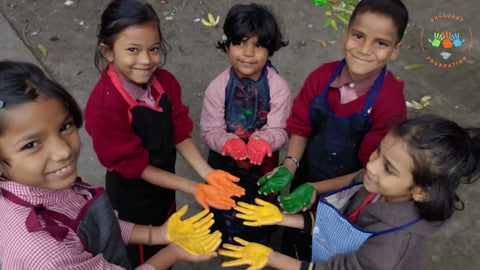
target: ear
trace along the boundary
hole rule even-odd
[[[108,60],[106,61],[113,62],[113,52],[110,46],[109,46],[104,43],[100,43],[99,45],[99,49],[104,58]]]
[[[403,42],[401,41],[396,44],[395,44],[392,52],[390,56],[391,61],[392,60],[396,60],[397,57],[399,52],[403,45]]]
[[[422,188],[418,186],[416,186],[412,188],[411,192],[413,200],[417,202],[423,202],[427,200],[428,198],[428,192]]]

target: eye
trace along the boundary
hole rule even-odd
[[[388,46],[388,43],[387,43],[383,41],[378,41],[377,44],[378,45],[382,47],[384,47]]]
[[[138,49],[136,48],[127,48],[128,51],[134,53],[138,52]]]
[[[393,175],[394,174],[389,165],[387,164],[384,165],[386,173],[390,175]]]
[[[74,125],[73,121],[69,121],[67,122],[60,127],[60,132],[62,132],[66,131],[71,130]]]
[[[265,48],[265,46],[263,44],[259,43],[258,44],[257,42],[256,47],[261,48]]]
[[[38,146],[40,144],[37,142],[34,141],[30,142],[24,145],[21,149],[22,150],[26,150],[34,148]]]
[[[352,36],[356,39],[362,39],[363,37],[361,34],[357,33],[353,33]]]
[[[152,52],[159,52],[160,48],[158,47],[154,47],[149,50]]]

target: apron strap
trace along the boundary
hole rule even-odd
[[[337,66],[330,78],[328,82],[322,91],[320,95],[324,98],[326,98],[326,95],[330,87],[330,85],[341,71],[346,64],[346,60],[344,59],[342,59]]]
[[[380,92],[386,72],[386,65],[385,65],[376,79],[369,93],[362,109],[362,113],[365,114],[369,114],[369,110],[372,108],[375,101],[379,92]]]
[[[363,207],[372,201],[376,194],[377,193],[370,193],[360,205],[352,214],[348,216],[348,218],[351,222],[355,222],[356,221],[359,214],[363,211]]]

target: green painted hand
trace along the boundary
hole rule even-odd
[[[210,232],[209,228],[214,224],[213,213],[209,213],[209,210],[204,210],[193,216],[189,218],[182,221],[181,218],[188,210],[188,205],[186,205],[177,212],[171,215],[172,216],[168,219],[167,230],[167,239],[171,242],[176,242],[185,238],[198,237],[206,235]]]
[[[216,249],[218,248],[221,243],[221,235],[220,231],[215,231],[215,232],[201,236],[197,237],[191,237],[182,239],[174,242],[191,254],[196,255],[201,255],[214,254]]]
[[[271,176],[267,174],[263,176],[259,179],[257,183],[260,187],[258,191],[259,194],[264,194],[266,195],[270,193],[274,193],[279,191],[286,187],[290,184],[294,177],[292,173],[285,167],[282,166]]]
[[[255,226],[270,225],[275,224],[283,220],[283,217],[277,206],[262,200],[256,197],[255,201],[257,205],[254,205],[242,202],[238,202],[234,209],[240,213],[236,213],[236,217],[246,220],[242,223],[247,226]]]
[[[222,263],[221,266],[224,267],[238,266],[246,264],[251,265],[246,269],[249,270],[260,269],[266,265],[269,256],[272,251],[273,250],[263,245],[246,241],[238,237],[234,237],[235,241],[240,244],[240,246],[229,244],[223,244],[224,249],[220,249],[218,253],[221,255],[233,258],[236,258],[236,260],[232,260]]]
[[[284,208],[285,212],[290,213],[294,213],[298,212],[302,210],[304,211],[313,203],[315,199],[313,195],[315,190],[313,186],[307,183],[304,183],[293,191],[291,194],[286,195],[282,195],[278,198],[280,205]]]

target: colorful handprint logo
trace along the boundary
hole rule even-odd
[[[422,28],[420,35],[420,43],[422,51],[426,56],[428,63],[441,68],[454,68],[459,66],[466,62],[473,45],[473,40],[472,29],[465,23],[467,23],[461,15],[445,12],[441,12],[430,17],[427,24]]]
[[[460,35],[459,33],[455,33],[453,34],[449,31],[445,31],[440,33],[436,32],[435,32],[433,36],[433,40],[429,39],[428,40],[434,48],[435,47],[439,47],[441,43],[444,49],[445,48],[459,47],[465,42],[465,39],[460,40]]]

